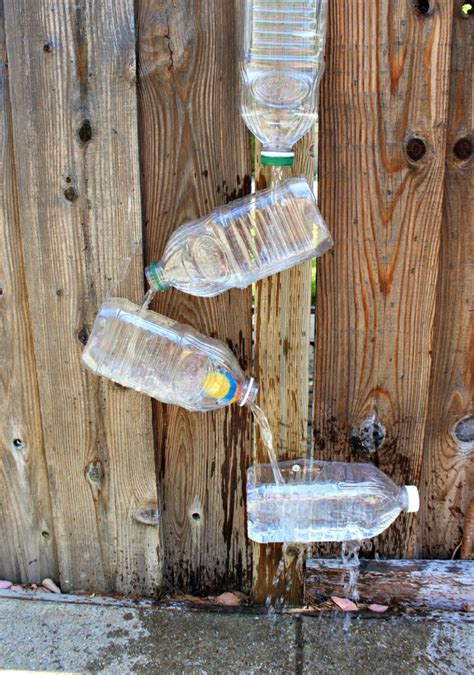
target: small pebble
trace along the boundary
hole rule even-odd
[[[238,606],[242,603],[242,599],[235,594],[230,592],[225,592],[215,598],[216,604],[227,606]]]
[[[383,613],[389,609],[389,606],[377,604],[375,603],[368,606],[368,610],[378,613]]]
[[[331,600],[342,610],[346,612],[354,611],[358,611],[358,608],[356,604],[350,600],[345,598],[341,598],[336,596],[331,596]]]
[[[60,589],[51,578],[45,578],[42,582],[42,586],[48,590],[53,593],[60,594],[61,594],[61,590]]]
[[[0,589],[10,589],[12,585],[12,582],[5,580],[0,580]]]

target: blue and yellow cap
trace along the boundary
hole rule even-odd
[[[226,403],[231,403],[239,399],[240,393],[240,387],[231,374],[225,371],[218,370],[208,374],[203,384],[203,390],[212,398],[220,400]]]

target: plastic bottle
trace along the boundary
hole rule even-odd
[[[333,242],[318,208],[312,190],[304,178],[289,179],[276,188],[261,191],[253,195],[216,209],[209,216],[184,224],[174,232],[167,244],[161,261],[152,263],[145,271],[151,289],[163,291],[171,286],[196,296],[214,296],[234,287],[244,288],[255,281],[290,267],[313,257],[320,256],[332,247]]]
[[[190,326],[181,324],[152,311],[144,309],[125,299],[112,298],[104,302],[98,313],[90,336],[81,358],[83,365],[96,375],[108,378],[124,386],[137,390],[163,402],[175,404],[194,411],[207,411],[214,410],[235,402],[239,405],[250,405],[254,402],[258,388],[253,378],[245,377],[236,358],[226,346],[217,340],[202,336]]]
[[[371,464],[330,462],[311,460],[278,463],[284,483],[275,484],[271,465],[254,465],[247,470],[247,505],[249,538],[259,543],[280,542],[295,542],[354,541],[376,536],[388,527],[402,511],[415,512],[419,507],[419,496],[416,486],[398,487],[383,473]]]
[[[319,83],[324,70],[324,55],[327,9],[327,0],[245,0],[245,27],[243,56],[241,64],[241,113],[246,124],[263,145],[262,164],[292,165],[293,160],[292,146],[310,129],[317,119]]]

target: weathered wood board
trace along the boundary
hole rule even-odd
[[[329,2],[327,68],[322,88],[320,139],[320,208],[335,239],[334,253],[324,257],[319,265],[316,312],[314,430],[317,459],[373,461],[399,484],[420,484],[424,433],[429,400],[433,319],[435,307],[445,163],[446,129],[451,50],[452,2],[423,3],[430,11],[422,14],[412,2],[353,0],[350,12],[344,0]],[[372,549],[390,557],[411,557],[415,551],[416,517],[403,515],[381,536],[371,542]]]
[[[474,287],[472,272],[474,246],[473,99],[473,53],[474,21],[460,12],[460,3],[453,2],[453,38],[449,96],[449,112],[446,151],[446,162],[440,256],[432,355],[431,383],[425,436],[422,480],[423,502],[418,525],[418,556],[440,558],[451,557],[463,536],[464,516],[470,500],[474,497],[474,423],[473,395],[474,353],[473,293]]]
[[[205,215],[215,207],[250,191],[250,142],[238,111],[238,51],[240,43],[240,3],[165,1],[138,0],[139,99],[144,210],[147,262],[159,258],[172,231],[186,221]],[[234,587],[248,588],[250,579],[250,558],[246,535],[244,492],[245,472],[249,458],[250,410],[232,406],[215,414],[190,413],[177,407],[155,404],[154,415],[159,486],[164,506],[162,517],[164,546],[163,578],[165,588],[196,593],[216,592]],[[250,294],[249,290],[229,292],[215,299],[197,298],[170,290],[156,300],[153,306],[159,312],[193,326],[205,335],[219,338],[229,345],[249,374],[251,365],[251,333]]]
[[[37,583],[47,576],[56,578],[58,573],[54,531],[47,479],[36,372],[27,297],[27,275],[25,271],[19,221],[7,60],[4,26],[3,0],[0,0],[0,165],[2,169],[0,187],[0,348],[0,577],[23,582]]]
[[[141,237],[141,224],[135,83],[135,32],[132,0],[119,0],[113,3],[50,3],[45,0],[9,0],[4,4],[19,201],[19,217],[27,280],[43,434],[48,471],[60,581],[63,590],[94,589],[153,594],[159,581],[157,548],[160,534],[154,518],[148,526],[135,518],[142,508],[157,511],[150,401],[144,397],[88,375],[79,363],[80,355],[100,303],[129,252],[130,242]],[[143,294],[142,266],[135,266],[128,289],[132,299]]]
[[[473,571],[474,563],[467,561],[411,560],[361,560],[357,581],[357,592],[361,603],[367,604],[374,603],[387,605],[393,609],[403,605],[422,610],[472,611],[474,600],[474,580]],[[349,580],[350,568],[344,566],[340,560],[325,560],[309,559],[307,563],[305,573],[305,597],[308,602],[325,600],[331,596],[348,597],[345,587]]]

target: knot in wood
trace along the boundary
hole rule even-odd
[[[379,418],[376,412],[370,414],[364,419],[359,428],[352,429],[350,441],[354,453],[360,454],[373,455],[383,443],[385,439],[386,431]]]
[[[141,506],[138,511],[134,514],[134,518],[136,521],[149,526],[157,527],[159,523],[160,516],[157,501],[150,501]]]
[[[474,448],[474,415],[468,415],[457,422],[452,431],[452,436],[460,450],[464,452],[468,452]]]
[[[464,161],[468,159],[472,156],[473,147],[472,140],[467,137],[462,137],[456,141],[453,147],[453,153],[455,157],[459,160]]]
[[[425,155],[427,150],[425,141],[421,137],[413,136],[407,140],[406,145],[406,153],[409,159],[415,162],[420,161]]]

